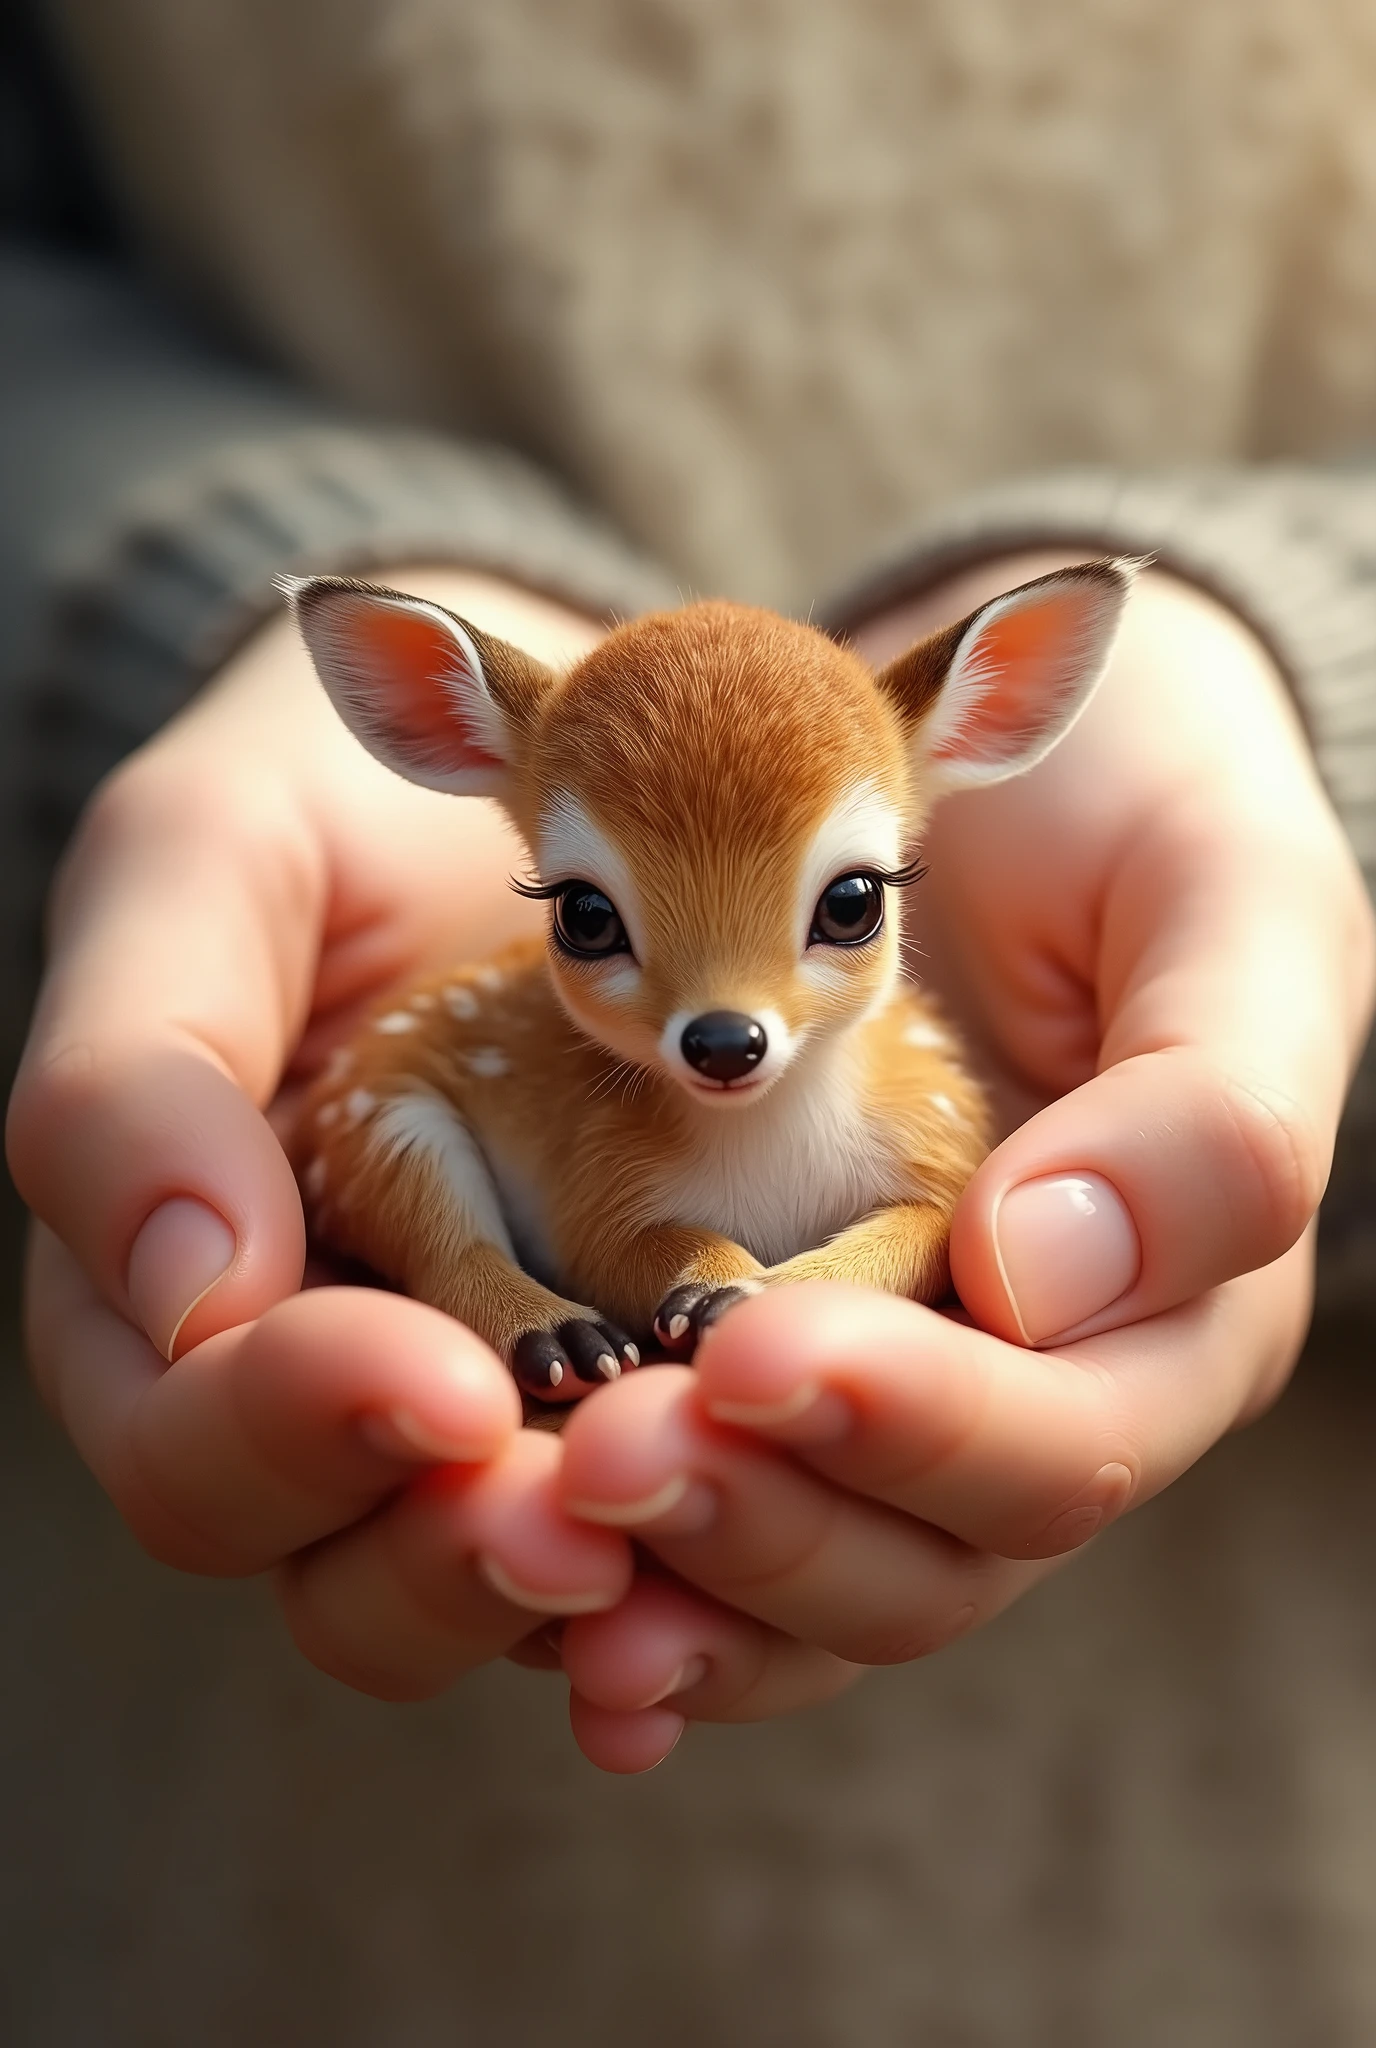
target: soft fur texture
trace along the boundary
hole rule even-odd
[[[136,217],[168,263],[270,355],[366,406],[489,432],[553,461],[698,588],[791,605],[868,556],[878,539],[973,483],[1075,459],[1131,468],[1352,449],[1376,434],[1376,150],[1376,11],[1355,0],[816,0],[197,0],[62,0],[59,9]]]
[[[897,898],[901,849],[914,843],[941,788],[1020,772],[1052,747],[1090,696],[1106,663],[1133,574],[1129,563],[1089,563],[1031,581],[872,672],[854,652],[795,620],[718,600],[625,624],[561,675],[433,605],[347,578],[319,576],[293,586],[295,612],[324,686],[353,733],[389,766],[429,787],[491,790],[524,837],[544,896],[592,889],[616,925],[611,950],[578,948],[552,910],[548,941],[427,982],[384,1006],[311,1090],[292,1148],[315,1237],[467,1323],[508,1360],[528,1393],[567,1402],[591,1376],[613,1377],[649,1337],[687,1349],[730,1294],[814,1277],[856,1281],[932,1301],[945,1289],[951,1211],[987,1145],[986,1105],[926,996],[901,982]],[[757,1043],[743,1064],[716,1072],[710,1044],[690,1039],[714,1020],[745,1027]],[[861,921],[821,915],[829,890],[847,877],[869,889]]]

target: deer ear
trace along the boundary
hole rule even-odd
[[[470,626],[436,603],[349,579],[319,576],[283,584],[315,668],[337,712],[361,743],[384,765],[422,787],[459,794],[501,795],[523,747],[537,703],[556,680],[554,673],[519,650]]]
[[[918,644],[884,670],[877,680],[903,716],[932,794],[993,784],[1028,770],[1046,756],[1080,715],[1106,668],[1138,564],[1127,561],[1090,562],[1043,576],[991,601],[964,620]]]

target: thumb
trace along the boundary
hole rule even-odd
[[[1308,1227],[1326,1182],[1342,1098],[1368,1013],[1371,944],[1365,896],[1342,847],[1236,845],[1192,836],[1166,859],[1158,837],[1151,860],[1128,866],[1107,898],[1101,958],[1129,962],[1107,1011],[1099,1074],[1029,1120],[986,1159],[957,1207],[951,1239],[952,1280],[981,1325],[1014,1342],[1045,1346],[1138,1321],[1279,1258]]]
[[[11,1102],[6,1141],[14,1181],[29,1205],[72,1250],[106,1301],[144,1330],[166,1358],[258,1314],[299,1287],[304,1255],[304,1219],[290,1167],[258,1105],[272,1093],[309,982],[317,939],[313,890],[300,888],[301,854],[273,824],[261,788],[241,807],[227,787],[168,789],[148,762],[107,786],[73,851],[60,893],[53,957]]]

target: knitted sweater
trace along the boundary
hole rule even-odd
[[[0,665],[34,710],[10,768],[37,794],[44,847],[55,844],[96,772],[168,714],[271,604],[271,576],[285,566],[368,565],[421,555],[493,566],[609,613],[695,589],[759,598],[844,623],[875,598],[919,588],[956,563],[1027,541],[1147,550],[1232,603],[1267,640],[1296,689],[1331,790],[1376,879],[1376,476],[1358,458],[1376,439],[1375,15],[1357,0],[847,0],[253,0],[51,0],[51,26],[130,244],[198,321],[257,362],[215,357],[121,278],[25,259],[1,278],[0,468],[43,480],[0,536],[17,621]],[[1361,1269],[1376,1198],[1364,1179],[1376,1090],[1362,1082],[1330,1212],[1330,1236]]]

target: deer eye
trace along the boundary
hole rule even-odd
[[[822,894],[816,906],[808,943],[841,946],[858,945],[874,937],[884,924],[884,886],[874,874],[862,872],[836,878]]]
[[[566,951],[579,957],[598,958],[630,950],[627,936],[620,917],[610,899],[593,885],[576,881],[564,886],[555,898],[553,920],[556,938]]]

